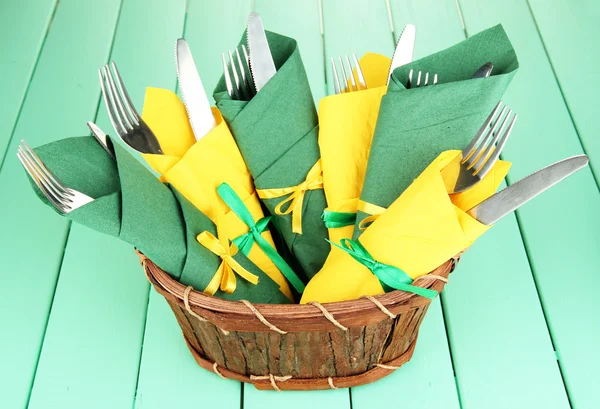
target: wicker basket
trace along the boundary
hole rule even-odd
[[[158,293],[164,296],[175,314],[189,348],[198,364],[223,378],[252,383],[257,389],[298,390],[337,389],[367,384],[387,375],[412,358],[420,325],[430,304],[429,299],[405,292],[395,291],[375,297],[367,297],[355,300],[323,304],[315,303],[303,305],[253,305],[248,302],[233,302],[206,295],[176,281],[142,254],[138,253],[148,278]],[[432,272],[415,280],[413,284],[441,292],[457,260],[451,260]]]

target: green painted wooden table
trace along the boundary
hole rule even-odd
[[[375,407],[493,409],[517,408],[600,409],[600,306],[597,293],[600,283],[600,194],[600,130],[597,75],[600,4],[597,0],[325,0],[295,1],[269,0],[186,1],[136,0],[5,0],[0,3],[0,43],[3,56],[0,65],[0,296],[0,408],[218,408],[229,409],[275,407],[296,408],[369,409]],[[40,204],[31,191],[15,155],[18,142],[24,138],[34,146],[64,137],[88,134],[84,122],[94,119],[103,129],[111,129],[101,98],[96,70],[111,59],[117,61],[136,104],[141,107],[145,85],[176,89],[173,48],[176,37],[188,38],[206,88],[213,89],[221,70],[220,53],[236,43],[251,9],[260,12],[267,27],[298,39],[316,100],[333,91],[327,59],[331,56],[372,51],[390,55],[397,35],[406,22],[417,25],[416,58],[449,46],[496,23],[503,23],[517,51],[522,66],[504,99],[521,117],[503,156],[514,163],[508,183],[560,158],[586,152],[592,165],[499,223],[467,252],[441,297],[436,300],[424,322],[414,358],[405,367],[377,383],[348,390],[287,393],[262,392],[199,369],[189,354],[167,303],[149,287],[131,247],[80,226],[71,225]]]

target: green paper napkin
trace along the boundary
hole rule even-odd
[[[394,72],[386,94],[382,100],[368,163],[365,181],[361,194],[359,207],[366,203],[385,208],[389,207],[425,168],[443,151],[454,149],[463,149],[471,139],[502,96],[518,68],[518,61],[514,50],[502,26],[498,25],[473,36],[450,48],[398,68]],[[439,77],[439,85],[408,89],[404,88],[411,70],[424,72],[437,73]],[[470,79],[476,70],[488,60],[495,65],[491,77],[480,79]],[[370,214],[359,210],[354,235],[356,239],[360,234],[359,223]]]
[[[228,124],[253,177],[257,190],[284,188],[296,186],[306,180],[307,174],[320,159],[318,143],[318,119],[302,60],[295,40],[267,31],[267,37],[277,70],[276,75],[249,101],[234,101],[227,94],[223,77],[219,82],[214,94],[218,107]],[[292,215],[276,215],[276,206],[290,195],[268,199],[262,199],[271,214],[278,219],[278,225],[286,244],[309,278],[320,270],[329,252],[329,245],[325,240],[328,234],[321,217],[326,204],[323,188],[305,191],[302,213],[302,235],[292,232]],[[247,42],[244,34],[240,43]]]
[[[63,139],[34,149],[47,167],[66,185],[97,199],[92,202],[64,215],[69,219],[106,234],[117,237],[135,246],[159,266],[185,285],[190,285],[200,291],[206,287],[220,265],[221,259],[197,241],[195,236],[206,230],[216,235],[215,225],[180,194],[160,182],[145,167],[118,144],[113,143],[117,160],[112,160],[94,139],[88,136]],[[214,296],[230,300],[246,299],[255,303],[290,303],[286,296],[279,291],[279,286],[239,251],[234,258],[251,273],[259,276],[259,285],[254,285],[238,277],[236,290],[231,294],[219,291]],[[32,182],[37,195],[49,206],[53,207]]]

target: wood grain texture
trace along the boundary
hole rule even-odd
[[[52,210],[42,205],[33,192],[15,155],[19,141],[25,138],[33,147],[65,137],[86,134],[85,119],[93,118],[96,110],[99,93],[95,71],[108,57],[120,4],[115,0],[86,4],[79,1],[63,0],[58,8],[29,87],[8,151],[0,173],[0,232],[0,255],[2,259],[0,270],[0,287],[4,290],[0,302],[0,319],[3,335],[0,339],[0,360],[3,374],[0,391],[4,408],[25,407],[31,387],[65,245],[68,223]],[[96,15],[96,24],[89,24],[88,15]]]
[[[131,274],[139,269],[137,261],[131,254],[131,246],[83,227],[74,225],[70,233],[38,369],[35,383],[32,391],[30,408],[45,408],[50,401],[62,408],[78,408],[92,396],[99,396],[85,405],[89,408],[108,408],[131,407],[136,391],[149,288],[143,275]],[[172,58],[173,39],[183,32],[185,1],[165,3],[159,1],[123,0],[110,56],[118,65],[135,104],[141,110],[146,84],[163,85],[173,89],[175,82]],[[100,112],[97,123],[108,133],[113,133],[106,112]],[[90,77],[96,79],[93,89],[100,89],[95,74],[101,64],[89,71]],[[93,304],[85,308],[85,300]],[[81,288],[87,288],[85,298]],[[110,395],[102,392],[107,389],[111,390]],[[149,26],[155,26],[153,30],[145,30]],[[153,70],[142,70],[150,65]]]
[[[259,389],[268,388],[269,382],[252,378],[258,376],[293,377],[285,383],[285,389],[322,389],[331,386],[326,381],[331,378],[345,387],[367,383],[389,374],[377,364],[401,365],[412,355],[420,324],[429,306],[429,300],[409,293],[394,292],[376,297],[385,307],[397,315],[394,321],[368,300],[328,303],[323,306],[344,329],[338,327],[323,315],[319,309],[312,305],[257,305],[246,314],[232,313],[241,303],[229,302],[194,291],[182,293],[183,286],[170,277],[142,254],[138,252],[147,277],[158,293],[165,297],[178,320],[196,361],[206,369],[214,371],[213,364],[228,378],[254,383]],[[444,285],[443,281],[426,276],[413,283],[440,292]],[[433,273],[447,278],[454,263],[448,262]],[[259,311],[263,319],[270,323],[261,322],[254,314],[255,309]],[[212,304],[210,309],[199,307],[208,301]],[[403,298],[395,303],[393,297],[401,294]],[[290,331],[275,330],[272,324]],[[287,315],[283,315],[280,310],[286,310]],[[315,315],[315,308],[320,315]]]
[[[598,287],[600,277],[597,273],[600,260],[597,244],[600,240],[600,196],[590,169],[583,169],[565,181],[549,190],[517,211],[518,220],[559,362],[571,401],[577,408],[595,408],[600,400],[600,391],[594,386],[600,384],[600,351],[597,347],[600,340],[600,306],[593,297],[582,296],[581,290]],[[468,32],[474,33],[498,22],[502,22],[516,50],[521,67],[503,100],[521,116],[504,150],[504,157],[514,162],[507,181],[513,182],[554,161],[584,152],[571,120],[526,1],[522,0],[506,0],[500,8],[491,0],[479,1],[463,0],[461,4]],[[572,313],[577,305],[577,314]]]
[[[50,21],[56,5],[56,0],[27,0],[25,1],[7,1],[0,3],[0,50],[5,50],[3,61],[0,65],[0,83],[2,87],[2,97],[0,99],[0,161],[1,168],[5,151],[8,145],[31,79],[36,62],[45,38]]]
[[[597,51],[597,41],[600,36],[600,28],[597,23],[600,19],[600,2],[593,0],[582,0],[575,2],[560,0],[529,0],[528,2],[555,74],[577,129],[583,148],[591,160],[590,165],[595,173],[597,185],[600,181],[600,125],[597,119],[598,107],[597,99],[600,89],[598,82],[590,80],[597,75],[600,62],[600,55]]]

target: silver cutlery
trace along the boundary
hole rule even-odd
[[[393,72],[396,68],[409,63],[412,62],[414,50],[414,45],[416,37],[416,30],[415,26],[411,24],[407,24],[404,28],[398,40],[392,59],[388,73],[386,85],[387,83],[388,85]]]
[[[224,52],[222,55],[222,62],[225,81],[228,94],[232,99],[241,100],[250,100],[255,94],[254,82],[250,73],[249,62],[249,57],[246,48],[243,44],[241,47],[242,53],[237,48],[232,52],[228,50],[229,60],[229,66]]]
[[[143,120],[135,108],[119,73],[116,64],[112,62],[110,68],[108,64],[98,71],[99,75],[102,92],[110,120],[118,136],[128,145],[135,150],[141,153],[154,154],[163,154],[158,140],[152,131]]]
[[[355,53],[353,56],[354,66],[356,70],[356,79],[350,62],[350,58],[346,54],[345,58],[346,66],[350,74],[348,77],[347,75],[342,57],[338,57],[340,70],[342,79],[342,82],[340,83],[339,77],[334,58],[331,58],[332,71],[334,79],[334,90],[335,94],[345,93],[367,89],[366,82],[361,68]],[[351,87],[348,86],[348,81],[350,81]]]
[[[491,170],[497,161],[505,145],[517,118],[517,114],[513,115],[509,122],[512,112],[510,108],[506,114],[508,106],[504,106],[500,113],[496,115],[502,104],[500,100],[470,142],[461,153],[461,158],[459,174],[455,185],[453,189],[450,193],[456,193],[464,191],[470,188],[481,181]],[[508,122],[508,126],[502,135],[502,133]]]
[[[178,80],[190,123],[196,139],[199,140],[212,130],[216,125],[216,121],[212,113],[211,106],[203,86],[188,44],[184,39],[178,39],[176,43],[176,51],[175,55]]]
[[[546,167],[512,184],[501,191],[495,194],[470,210],[467,213],[485,225],[491,225],[509,213],[517,209],[525,203],[587,165],[590,159],[585,155],[580,155],[562,160]]]
[[[247,32],[248,49],[249,51],[250,68],[254,82],[256,92],[259,92],[276,73],[276,69],[266,36],[266,34],[260,17],[256,12],[251,12],[248,19]]]
[[[422,71],[418,71],[416,82],[413,82],[413,74],[414,70],[412,68],[409,73],[409,76],[407,85],[407,89],[430,85],[436,85],[438,81],[438,74],[434,74],[431,84],[429,84],[429,75],[430,77],[429,71],[425,73],[423,82],[421,82],[422,76]]]
[[[475,72],[471,78],[474,79],[481,78],[485,78],[490,76],[493,70],[494,65],[490,62],[488,62],[483,65]]]
[[[107,136],[94,122],[88,121],[87,124],[88,127],[92,133],[93,136],[96,140],[101,146],[112,158],[116,160],[116,157],[114,152],[114,148],[111,140]]]
[[[93,201],[94,199],[76,190],[69,188],[59,181],[56,177],[45,165],[34,151],[27,144],[23,139],[18,148],[17,156],[20,161],[31,178],[39,189],[53,206],[62,214],[68,213],[80,207]]]

